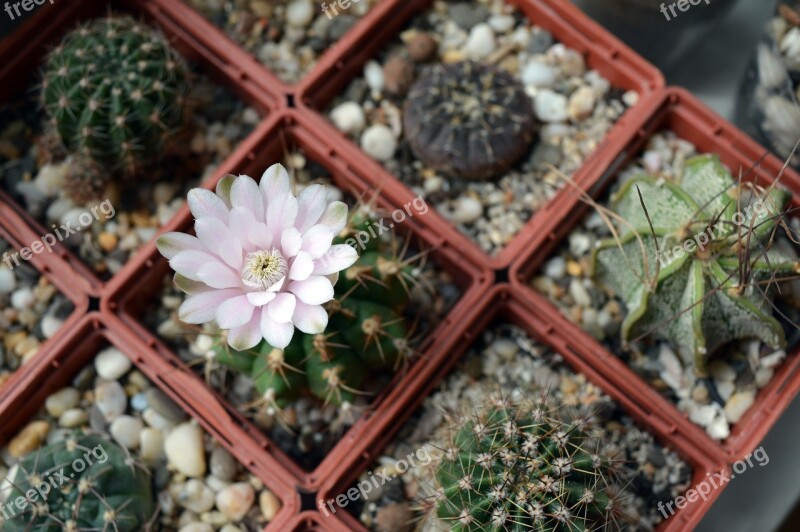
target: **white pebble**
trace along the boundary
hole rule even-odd
[[[539,120],[546,122],[564,122],[568,117],[568,102],[565,96],[548,89],[543,89],[536,94],[534,102],[535,112]]]
[[[492,29],[488,24],[481,23],[474,26],[470,31],[465,47],[465,51],[467,55],[474,59],[481,59],[485,58],[493,52],[496,46],[494,33]]]
[[[146,408],[142,414],[144,421],[150,426],[157,429],[167,431],[172,429],[176,424],[160,414],[154,408]]]
[[[44,194],[49,197],[57,195],[63,188],[71,161],[69,158],[58,164],[51,163],[47,163],[40,168],[37,175],[34,180],[35,186]]]
[[[280,501],[275,494],[268,490],[263,490],[259,496],[259,505],[262,515],[266,522],[270,522],[277,514],[281,507]]]
[[[733,368],[722,360],[716,359],[711,362],[708,368],[709,372],[717,382],[733,382],[736,378],[736,373]]]
[[[548,87],[553,85],[557,79],[557,71],[551,66],[538,60],[531,60],[524,67],[521,74],[521,80],[526,86],[537,87]]]
[[[735,390],[735,384],[732,382],[719,382],[716,386],[717,391],[722,399],[726,401],[731,397]]]
[[[751,391],[742,391],[734,394],[727,400],[725,407],[725,416],[730,423],[734,424],[738,422],[746,412],[753,404],[755,399],[755,392]]]
[[[661,171],[662,159],[661,152],[654,150],[649,150],[644,153],[642,158],[644,169],[651,174],[655,174]]]
[[[765,368],[771,369],[776,367],[786,356],[785,350],[778,350],[766,356],[765,356],[760,359],[760,367]]]
[[[114,347],[110,347],[100,352],[95,358],[94,363],[97,374],[102,378],[110,381],[117,380],[130,370],[132,363],[129,358],[118,349]]]
[[[494,31],[500,33],[504,33],[508,31],[513,27],[515,22],[513,16],[507,15],[495,15],[488,18],[488,23]]]
[[[586,289],[580,279],[574,278],[570,281],[569,292],[576,304],[582,307],[587,307],[591,306],[591,297]]]
[[[178,426],[170,432],[165,441],[164,450],[169,462],[180,472],[189,477],[200,477],[206,474],[206,461],[203,443],[203,433],[201,428],[191,423],[185,423]]]
[[[383,68],[375,61],[368,61],[364,68],[364,76],[367,83],[373,93],[379,93],[383,90],[384,80]]]
[[[544,269],[545,276],[555,279],[559,279],[563,278],[566,272],[566,260],[562,257],[558,256],[551,259],[545,264]]]
[[[578,232],[570,233],[569,242],[570,252],[576,256],[581,256],[589,252],[591,245],[591,239],[584,233]]]
[[[594,92],[590,87],[585,86],[576,90],[569,98],[568,111],[571,119],[577,122],[585,119],[591,116],[596,102]]]
[[[58,417],[66,411],[78,405],[80,399],[80,395],[77,389],[69,387],[60,390],[48,396],[45,402],[45,407],[49,415],[56,419]]]
[[[289,25],[299,28],[304,28],[310,23],[314,15],[314,8],[309,0],[294,0],[287,6],[286,13],[286,19]]]
[[[761,368],[756,371],[755,376],[755,381],[758,388],[762,388],[766,386],[770,381],[774,375],[774,370],[770,368]]]
[[[14,273],[8,268],[4,266],[0,266],[0,294],[7,294],[11,293],[15,290],[16,286],[16,279]]]
[[[122,415],[113,421],[109,428],[111,436],[119,443],[128,449],[134,449],[138,447],[140,443],[140,433],[144,428],[144,424],[139,418],[126,415]]]
[[[360,133],[364,128],[366,124],[366,120],[363,110],[359,104],[354,102],[344,102],[333,109],[330,114],[330,117],[335,126],[341,131],[347,134],[356,135]]]
[[[139,445],[142,458],[149,463],[153,463],[163,456],[164,450],[164,439],[163,434],[160,430],[148,427],[141,430],[139,436]]]
[[[41,323],[41,328],[43,336],[47,339],[52,338],[60,328],[63,324],[63,320],[59,319],[52,315],[48,314],[49,315],[44,316]]]
[[[483,214],[483,205],[478,199],[468,196],[458,197],[453,203],[453,205],[447,217],[455,223],[464,224],[468,224],[473,223],[479,219]]]
[[[247,483],[236,483],[219,492],[216,497],[216,508],[232,521],[240,521],[253,505],[255,498],[255,493],[251,485]]]
[[[724,416],[718,416],[707,428],[707,432],[712,439],[719,440],[723,440],[727,438],[730,434],[730,429],[729,425]]]
[[[179,532],[214,532],[214,528],[210,525],[206,523],[197,522],[193,522],[187,524],[179,529]]]
[[[36,300],[32,289],[28,287],[23,287],[13,292],[11,296],[11,303],[14,308],[18,310],[24,310],[33,306]]]
[[[125,392],[121,385],[114,380],[109,382],[102,382],[97,385],[95,389],[95,403],[97,407],[103,415],[107,422],[111,422],[124,413],[127,403]]]
[[[89,418],[88,414],[80,409],[74,408],[63,412],[59,418],[59,426],[66,428],[76,428],[88,422]]]
[[[392,159],[397,147],[397,141],[393,133],[387,126],[380,124],[376,124],[369,127],[363,134],[361,138],[361,146],[369,156],[380,161],[388,161]]]
[[[214,507],[215,500],[213,491],[206,486],[202,481],[195,479],[190,479],[184,484],[171,485],[170,489],[170,493],[179,505],[195,513],[199,514],[210,511]]]
[[[715,404],[711,404],[707,405],[700,405],[693,409],[689,414],[689,418],[691,421],[704,427],[710,426],[715,419],[718,418],[719,406]]]

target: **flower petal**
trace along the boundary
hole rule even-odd
[[[263,196],[265,208],[269,206],[274,198],[280,197],[290,193],[290,180],[289,175],[284,167],[280,164],[275,164],[268,167],[262,175],[259,186]]]
[[[218,307],[216,313],[216,321],[221,329],[230,329],[244,325],[249,322],[252,317],[255,307],[249,303],[247,296],[242,294],[227,300]]]
[[[358,253],[352,246],[345,244],[339,244],[331,247],[323,256],[316,260],[313,272],[314,275],[329,275],[345,269],[354,264],[358,259]]]
[[[318,305],[310,305],[306,304],[301,301],[297,301],[292,320],[297,329],[306,334],[318,334],[324,332],[327,326],[328,320],[328,314],[322,306]]]
[[[326,209],[327,205],[326,191],[324,186],[317,184],[313,184],[306,187],[297,197],[298,205],[298,213],[295,226],[303,233],[317,223],[320,217]]]
[[[261,333],[265,340],[273,347],[283,349],[290,343],[294,332],[294,326],[291,322],[285,323],[279,323],[270,318],[268,312],[262,310],[260,328],[261,326]]]
[[[201,281],[210,287],[215,289],[236,288],[242,286],[241,278],[229,267],[216,262],[210,262],[202,265],[198,271],[198,275]]]
[[[177,232],[167,232],[156,239],[156,244],[159,251],[166,259],[171,259],[180,252],[186,250],[191,250],[208,251],[203,243],[195,236]]]
[[[197,281],[202,281],[198,275],[200,267],[207,263],[214,262],[219,262],[219,259],[210,253],[196,250],[186,250],[178,253],[169,261],[171,268],[176,272],[190,279]]]
[[[188,199],[189,207],[194,217],[197,219],[208,216],[214,217],[227,224],[228,218],[228,209],[222,199],[212,192],[208,190],[200,188],[194,188],[188,192]]]
[[[295,257],[288,274],[289,279],[296,281],[301,281],[307,279],[312,273],[315,267],[315,263],[308,252],[300,251]]]
[[[297,214],[298,207],[297,200],[290,192],[279,197],[273,198],[267,208],[266,224],[274,236],[281,235],[285,229],[294,225]]]
[[[295,256],[300,251],[302,244],[302,236],[296,227],[290,227],[284,231],[281,236],[281,251],[283,256],[288,259]]]
[[[253,305],[257,307],[261,307],[265,305],[274,300],[276,296],[276,292],[258,291],[256,292],[250,292],[246,294],[249,302]]]
[[[232,329],[228,332],[227,339],[228,344],[234,349],[241,351],[247,350],[253,348],[261,342],[262,338],[260,323],[261,319],[261,311],[257,310],[253,315],[249,322],[241,326]]]
[[[289,323],[293,315],[296,305],[296,297],[292,294],[284,292],[278,294],[274,300],[267,306],[267,311],[271,319],[278,323]]]
[[[260,221],[264,219],[264,208],[263,197],[256,182],[248,176],[241,175],[234,180],[231,189],[230,199],[232,207],[242,207],[252,212],[256,219]]]
[[[231,206],[231,201],[230,197],[231,193],[231,188],[236,176],[231,174],[228,174],[218,181],[216,188],[216,193],[222,200],[229,209]]]
[[[227,240],[235,238],[229,229],[228,225],[216,218],[207,216],[202,218],[198,218],[195,223],[195,230],[197,237],[204,245],[209,250],[220,256],[219,248],[220,244]]]
[[[303,244],[301,249],[308,252],[313,259],[317,259],[327,252],[330,248],[334,235],[333,231],[328,227],[324,225],[316,225],[303,234]]]
[[[228,289],[226,290],[213,290],[188,297],[181,305],[178,311],[179,319],[185,323],[194,324],[206,323],[215,319],[216,312],[219,306],[227,300],[237,296],[240,292],[237,290]]]
[[[189,279],[177,273],[174,274],[173,281],[177,288],[188,295],[194,295],[214,290],[202,282]]]
[[[344,228],[347,222],[349,209],[347,205],[340,201],[334,201],[329,204],[317,223],[323,225],[329,226],[336,235]]]
[[[302,281],[292,281],[288,286],[288,291],[293,293],[303,302],[310,305],[319,305],[330,301],[334,295],[333,287],[330,281],[326,277],[320,276],[312,276]]]

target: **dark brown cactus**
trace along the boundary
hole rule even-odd
[[[465,61],[460,63],[435,66],[412,85],[404,106],[404,121],[405,135],[415,155],[427,165],[437,170],[471,180],[484,180],[500,175],[511,167],[528,152],[528,148],[536,133],[536,124],[530,100],[523,87],[512,75],[491,65]]]

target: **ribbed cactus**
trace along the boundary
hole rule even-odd
[[[2,530],[9,532],[37,531],[50,532],[89,530],[112,530],[121,532],[145,530],[156,509],[149,474],[133,461],[125,451],[113,442],[95,435],[76,435],[33,452],[21,460],[7,501],[30,498],[22,510],[17,510],[2,523]]]
[[[716,156],[706,155],[688,159],[682,176],[674,182],[644,175],[631,179],[612,197],[612,208],[623,222],[616,222],[619,244],[613,239],[601,242],[593,255],[594,275],[625,301],[627,312],[621,330],[623,342],[647,335],[668,340],[677,347],[687,364],[694,364],[700,374],[704,374],[707,356],[723,345],[736,339],[757,338],[775,348],[785,346],[784,331],[771,313],[771,290],[766,281],[773,275],[777,280],[798,273],[798,260],[773,245],[775,223],[790,195],[775,188],[765,191],[737,184]]]
[[[603,440],[590,436],[594,429],[591,415],[581,415],[568,420],[545,401],[513,403],[507,400],[498,400],[483,411],[452,420],[444,443],[442,460],[428,471],[435,493],[430,501],[428,519],[443,526],[432,528],[460,531],[538,530],[547,531],[615,530],[622,527],[624,492],[615,484],[618,474],[614,450]]]
[[[96,19],[68,34],[50,54],[45,67],[41,95],[43,105],[67,148],[90,157],[108,168],[132,172],[160,155],[169,135],[182,124],[183,107],[188,75],[183,63],[161,33],[127,16]]]
[[[331,404],[340,405],[353,402],[370,370],[396,370],[407,361],[412,352],[409,342],[409,333],[403,313],[409,302],[410,285],[413,281],[414,259],[400,259],[396,241],[370,237],[364,244],[364,250],[356,263],[340,273],[335,289],[335,298],[327,306],[329,321],[326,331],[317,335],[297,334],[285,350],[277,349],[263,342],[251,352],[235,352],[226,345],[216,347],[216,357],[223,365],[252,376],[257,392],[270,403],[281,408],[306,391]],[[368,205],[359,204],[351,210],[348,224],[334,240],[337,245],[345,243],[361,230],[365,236],[374,219]]]

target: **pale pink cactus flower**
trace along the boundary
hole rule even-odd
[[[197,324],[215,321],[221,330],[227,330],[227,343],[236,350],[252,349],[264,339],[275,348],[285,348],[292,339],[295,327],[304,333],[315,334],[324,332],[329,318],[322,305],[334,298],[333,286],[340,271],[352,265],[359,258],[354,248],[345,244],[332,245],[332,239],[345,227],[349,207],[340,201],[328,202],[324,186],[308,185],[297,197],[292,193],[289,175],[279,163],[265,170],[259,185],[247,175],[224,177],[217,186],[216,193],[197,187],[188,193],[188,203],[195,220],[195,236],[174,232],[166,233],[157,239],[157,246],[175,272],[175,284],[188,295],[179,309],[179,318],[186,323]]]

